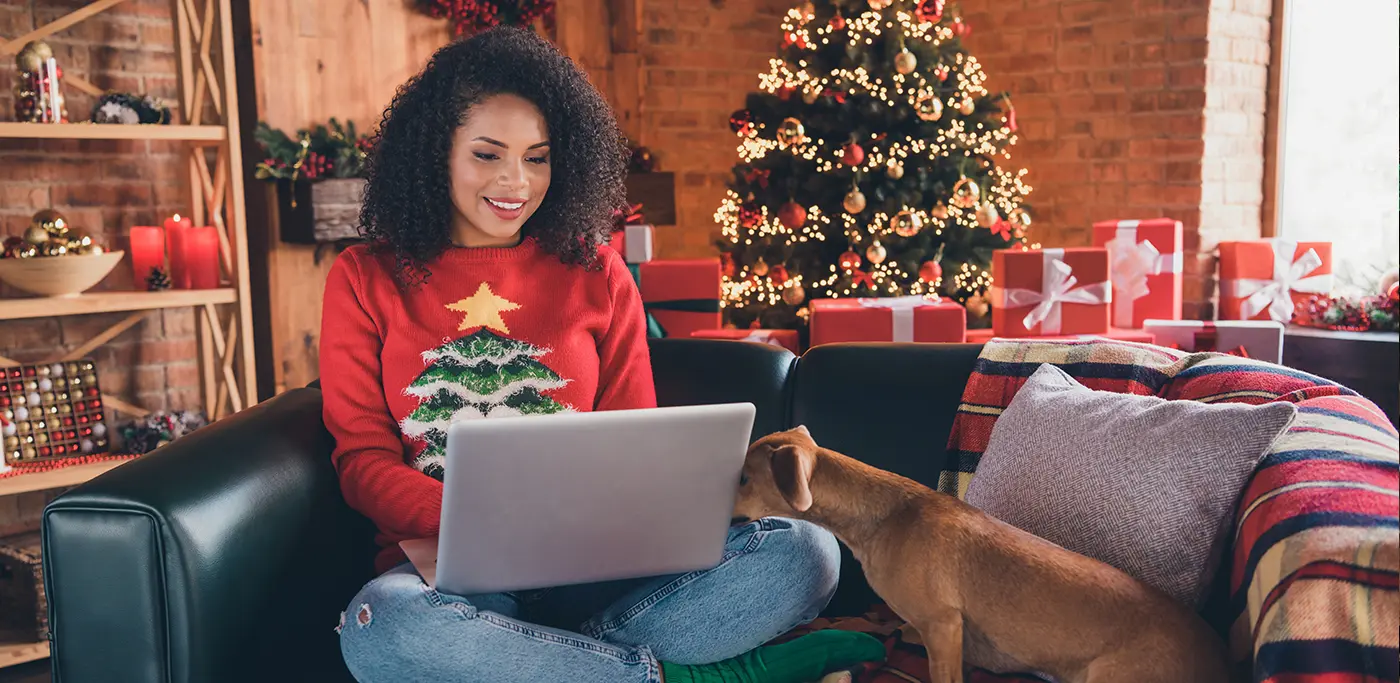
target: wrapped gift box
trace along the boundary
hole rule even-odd
[[[966,328],[966,309],[951,300],[928,299],[922,296],[879,298],[814,299],[810,305],[810,345],[850,342],[940,342],[959,343],[964,341]]]
[[[1107,332],[1098,334],[1043,336],[1028,338],[1022,337],[1023,340],[1048,341],[1083,340],[1097,338],[1105,338],[1120,341],[1154,344],[1154,336],[1146,330],[1110,328]],[[967,335],[967,341],[971,343],[985,343],[998,336],[992,329],[983,328],[968,330]]]
[[[1162,219],[1103,221],[1093,224],[1093,245],[1108,249],[1110,258],[1110,278],[1112,289],[1111,325],[1117,328],[1141,328],[1147,318],[1176,320],[1182,317],[1183,285],[1183,229],[1180,220]]]
[[[720,296],[721,292],[720,263],[718,259],[699,259],[695,260],[662,260],[645,262],[634,266],[642,299],[647,313],[652,316],[666,338],[688,338],[694,331],[721,328]]]
[[[1218,318],[1222,320],[1274,320],[1285,324],[1291,321],[1295,306],[1312,294],[1330,295],[1332,286],[1332,251],[1330,242],[1295,242],[1279,239],[1222,242],[1219,246],[1219,268],[1220,290]]]
[[[622,255],[627,263],[644,263],[652,260],[654,247],[654,233],[653,226],[644,224],[626,225],[622,230],[615,231],[610,242],[610,247]]]
[[[1238,354],[1241,348],[1247,357],[1277,364],[1281,363],[1285,325],[1276,321],[1221,321],[1217,322],[1170,320],[1147,320],[1143,330],[1152,334],[1157,345],[1178,348],[1187,351],[1212,351]]]
[[[691,338],[743,341],[749,341],[768,344],[785,348],[795,354],[801,354],[799,336],[797,330],[783,329],[720,329],[718,330],[698,330],[691,333]]]
[[[1100,247],[1032,250],[997,250],[993,252],[993,274],[995,285],[988,291],[992,309],[993,330],[997,336],[1010,337],[1104,334],[1109,330],[1111,292],[1109,280],[1109,257],[1107,249]]]

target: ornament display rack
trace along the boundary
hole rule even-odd
[[[52,362],[83,357],[162,308],[195,308],[204,409],[212,421],[256,402],[243,179],[230,0],[171,0],[179,93],[179,113],[174,125],[64,124],[0,122],[0,139],[151,140],[185,142],[181,155],[189,166],[183,193],[194,224],[216,226],[224,287],[210,290],[100,291],[70,297],[0,298],[0,320],[125,312],[129,314],[71,351],[55,355]],[[0,497],[79,484],[125,462],[113,460],[0,479]],[[24,35],[10,39],[0,38],[0,58],[10,59],[31,41],[40,40],[119,5],[127,0],[96,0]],[[0,668],[48,657],[47,642],[0,643]],[[135,418],[147,415],[147,410],[105,394],[104,405]],[[64,86],[97,95],[103,92],[77,75],[64,76]],[[0,356],[0,366],[15,364]]]

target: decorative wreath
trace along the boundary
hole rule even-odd
[[[418,7],[428,15],[439,18],[448,18],[456,36],[469,35],[499,25],[528,26],[541,17],[548,23],[553,21],[554,0],[417,0]]]

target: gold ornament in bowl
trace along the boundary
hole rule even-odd
[[[30,231],[37,227],[46,231],[51,237],[63,237],[68,234],[70,226],[63,214],[53,209],[44,209],[35,213],[31,218]]]
[[[37,247],[46,244],[50,238],[49,232],[40,226],[31,225],[25,231],[23,238],[26,244]]]
[[[803,124],[797,118],[789,117],[782,121],[777,130],[776,135],[778,142],[784,145],[788,145],[801,144],[805,139],[805,130]]]

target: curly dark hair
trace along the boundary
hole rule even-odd
[[[361,229],[374,248],[395,255],[395,274],[403,285],[421,282],[430,275],[424,265],[449,248],[452,206],[449,162],[454,134],[473,104],[493,95],[507,93],[529,100],[542,112],[550,136],[551,182],[538,210],[526,221],[522,232],[565,263],[597,267],[597,245],[606,242],[614,224],[613,212],[625,203],[626,144],[609,105],[577,66],[543,38],[520,28],[496,27],[438,49],[423,71],[401,86],[383,117],[376,142],[367,162],[367,181],[360,215]]]

